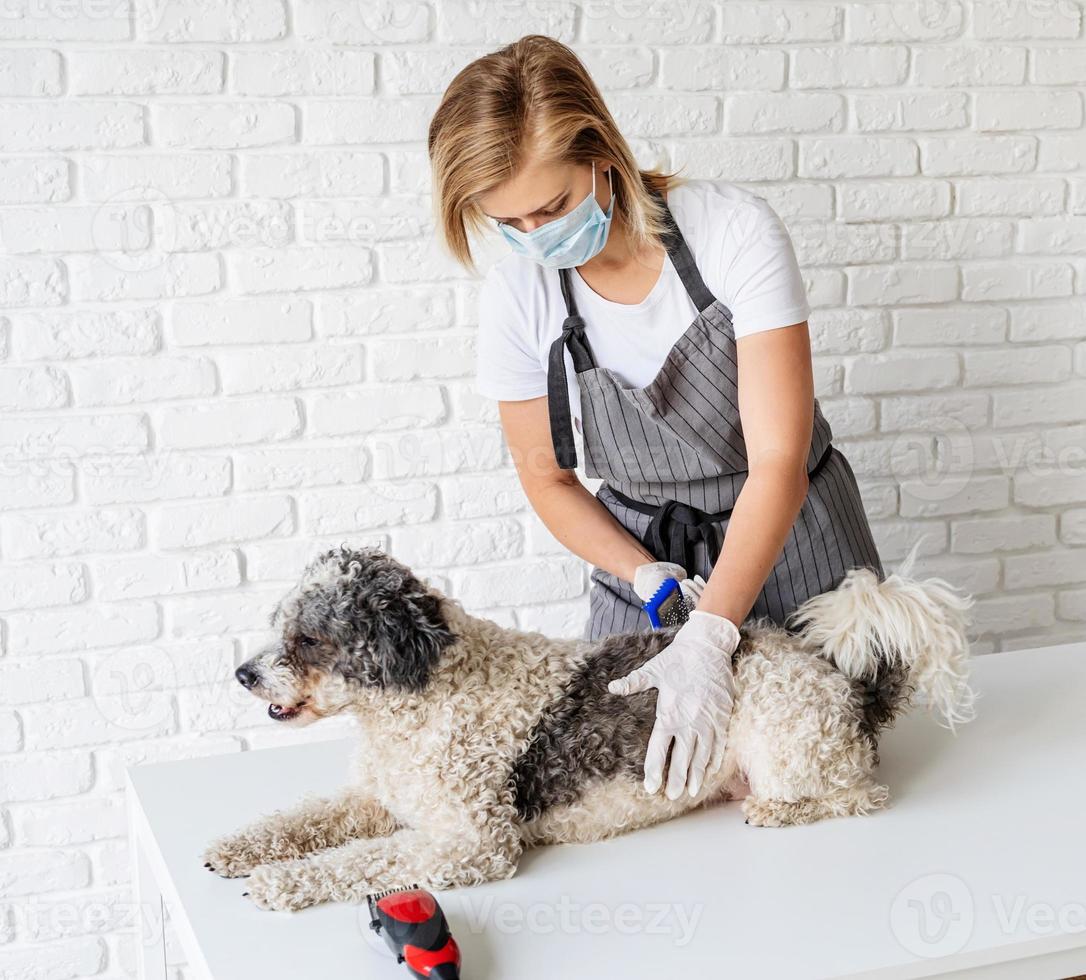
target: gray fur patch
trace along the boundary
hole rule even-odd
[[[899,664],[888,665],[884,659],[875,678],[870,681],[851,680],[860,722],[860,728],[874,752],[875,765],[879,765],[878,746],[878,736],[883,729],[892,727],[901,711],[907,706],[909,699],[915,692],[915,686],[910,680],[907,669]]]
[[[658,631],[614,634],[599,641],[598,647],[568,681],[560,698],[547,707],[534,729],[527,748],[517,761],[510,778],[515,796],[515,806],[522,819],[533,820],[550,808],[575,802],[591,781],[624,774],[639,781],[644,779],[644,760],[655,719],[656,691],[651,690],[626,696],[613,695],[606,690],[609,680],[620,678],[656,655],[673,639],[678,627]],[[737,657],[745,651],[747,634],[742,628]]]

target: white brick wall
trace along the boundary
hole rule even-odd
[[[1086,142],[1083,128],[1086,57],[1082,0],[898,0],[843,3],[753,0],[622,4],[279,0],[104,3],[19,0],[0,22],[0,888],[13,902],[0,913],[0,974],[131,977],[135,958],[121,789],[125,764],[239,750],[300,737],[276,731],[228,677],[260,640],[269,608],[316,549],[345,540],[382,544],[482,612],[553,633],[578,633],[586,611],[586,567],[554,540],[527,507],[502,443],[494,407],[472,394],[476,288],[434,243],[425,129],[445,85],[465,62],[526,32],[546,32],[576,46],[643,161],[741,182],[766,196],[787,221],[808,280],[817,390],[862,484],[877,538],[890,567],[924,534],[923,567],[978,593],[978,652],[1080,638],[1086,616]],[[334,722],[301,738],[340,735]]]

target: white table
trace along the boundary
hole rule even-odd
[[[880,776],[891,787],[892,808],[870,815],[781,829],[747,827],[735,802],[606,842],[533,850],[510,880],[441,894],[441,901],[463,952],[465,980],[696,977],[744,980],[847,977],[894,978],[929,977],[1052,980],[1086,972],[1086,642],[977,658],[978,719],[952,735],[923,712],[906,717],[882,737]],[[329,980],[407,980],[407,971],[381,952],[369,932],[364,905],[326,905],[295,912],[263,912],[242,896],[246,879],[225,880],[203,868],[200,854],[207,841],[259,815],[289,806],[306,790],[332,791],[345,771],[349,740],[335,741],[136,767],[129,770],[129,793],[140,897],[153,912],[164,897],[191,966],[218,980],[266,980],[283,977]],[[143,976],[156,980],[165,976],[159,936],[148,937]]]

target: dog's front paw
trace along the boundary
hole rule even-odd
[[[316,883],[303,867],[304,861],[272,864],[263,864],[253,869],[249,877],[246,894],[260,909],[290,911],[302,909],[327,900]]]
[[[205,850],[202,856],[205,867],[225,877],[240,877],[248,875],[256,867],[268,860],[261,856],[250,839],[241,835],[227,835],[212,842]]]
[[[747,796],[742,801],[741,808],[746,818],[745,823],[752,826],[761,827],[784,827],[789,821],[782,819],[782,812],[785,808],[778,802],[757,798],[753,796]]]

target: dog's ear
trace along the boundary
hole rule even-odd
[[[404,565],[377,548],[352,549],[343,547],[326,552],[307,570],[313,585],[313,596],[327,597],[320,602],[312,601],[306,604],[319,612],[320,624],[317,630],[334,638],[341,651],[336,667],[342,673],[369,687],[417,692],[425,688],[444,648],[457,640],[441,610],[441,598]]]
[[[417,692],[425,688],[444,648],[456,639],[442,615],[438,598],[426,591],[395,595],[372,620],[368,648],[364,655],[370,662],[373,677],[381,687]]]

